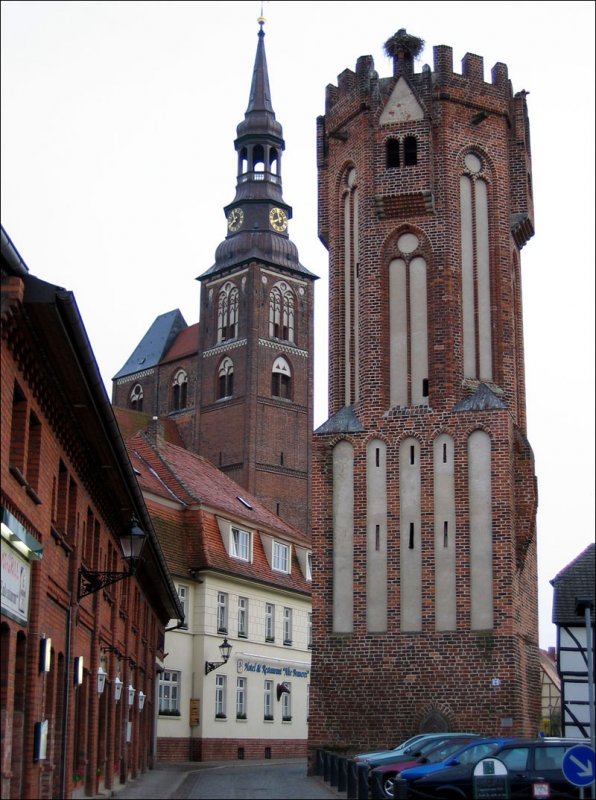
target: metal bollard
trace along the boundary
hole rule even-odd
[[[314,775],[323,775],[323,752],[321,749],[317,749],[315,755],[315,760]]]
[[[381,774],[374,772],[371,772],[370,780],[371,796],[372,800],[384,800],[385,796],[383,788],[383,780]]]
[[[357,775],[357,764],[351,758],[347,764],[347,800],[357,800],[358,796]]]
[[[347,781],[347,767],[348,763],[346,758],[342,757],[338,757],[338,777],[337,788],[338,792],[342,792],[346,791]]]
[[[358,800],[368,800],[369,796],[369,768],[367,764],[359,764],[357,766],[357,779],[358,791],[357,796]]]
[[[330,785],[333,787],[337,787],[338,779],[338,756],[334,753],[330,753]]]
[[[323,776],[325,782],[329,782],[330,778],[330,753],[326,751],[323,751]]]

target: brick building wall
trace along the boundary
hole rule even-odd
[[[434,70],[413,71],[413,62],[402,42],[394,58],[394,76],[379,79],[370,56],[359,57],[355,72],[345,69],[327,90],[325,115],[317,120],[317,154],[319,169],[319,232],[329,251],[329,420],[314,433],[312,478],[314,647],[309,748],[336,745],[370,750],[430,728],[530,735],[539,729],[539,674],[535,518],[537,500],[532,451],[525,435],[526,424],[519,250],[533,233],[530,150],[525,92],[513,95],[505,64],[494,65],[490,82],[484,82],[482,58],[467,54],[460,75],[453,71],[451,47],[436,47]],[[439,517],[436,507],[443,502],[436,449],[438,440],[452,447],[451,517]],[[366,450],[373,442],[384,455],[384,490],[373,491]],[[335,466],[334,455],[340,442],[348,442],[354,479],[347,480]],[[489,444],[488,466],[481,478],[474,473],[476,432]],[[451,581],[452,616],[442,629],[439,590],[442,580]],[[348,482],[354,517],[340,518],[334,493]],[[352,567],[336,560],[346,528],[353,537]],[[417,483],[413,490],[402,455],[407,445],[416,456]],[[407,311],[399,351],[393,326],[402,302]],[[467,236],[473,253],[469,274],[475,295],[465,299]],[[393,381],[403,362],[403,401],[392,401]],[[391,287],[394,274],[405,274],[401,294]],[[340,583],[348,611],[333,604]],[[425,270],[423,292],[416,281],[415,262]],[[469,216],[464,198],[466,181],[473,187]],[[443,566],[443,524],[445,552],[452,552],[452,566]],[[373,605],[383,620],[376,628],[370,622]],[[487,548],[479,560],[477,527]],[[415,142],[414,157],[408,162],[405,142]],[[479,574],[486,580],[486,596],[479,589]],[[400,154],[391,161],[391,138]],[[486,211],[477,199],[485,191]],[[419,571],[413,578],[408,563]]]
[[[105,392],[93,395],[102,384],[71,294],[29,275],[2,229],[2,398],[1,475],[3,589],[1,627],[2,796],[12,798],[71,797],[76,773],[81,776],[83,789],[89,796],[127,780],[152,764],[157,659],[163,655],[164,628],[178,606],[175,591],[156,562],[157,554],[151,541],[145,551],[146,563],[137,576],[79,598],[79,570],[129,573],[122,557],[118,538],[134,513],[146,528],[150,523],[128,461],[118,462],[118,431]],[[116,674],[125,686],[135,686],[134,704],[114,700]],[[45,758],[35,752],[35,735],[42,723],[47,723]],[[9,576],[20,570],[21,590],[19,601],[12,600]],[[107,672],[104,692],[96,691],[99,666]],[[75,659],[82,659],[82,684],[75,683]],[[41,666],[41,647],[50,648],[49,669]],[[141,690],[147,698],[142,711],[137,701]],[[131,724],[132,738],[126,741],[127,722]]]

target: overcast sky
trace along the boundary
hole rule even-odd
[[[199,276],[213,264],[215,248],[227,233],[223,207],[234,199],[236,178],[235,127],[244,118],[257,42],[260,0],[233,2],[2,2],[1,170],[2,224],[34,275],[73,291],[110,397],[112,380],[156,317],[178,307],[189,325],[199,321]],[[522,251],[529,438],[535,453],[539,492],[538,530],[541,647],[555,645],[550,580],[594,539],[594,2],[290,2],[264,2],[266,46],[273,105],[286,142],[282,173],[284,198],[294,209],[289,234],[298,247],[301,262],[321,278],[316,283],[315,426],[327,417],[327,255],[317,236],[316,117],[324,113],[325,87],[362,55],[372,55],[380,77],[391,75],[391,62],[383,55],[383,43],[401,27],[427,43],[416,69],[433,64],[432,46],[451,45],[456,72],[466,51],[483,56],[486,80],[495,62],[507,63],[514,91],[526,90],[531,129],[536,234]]]

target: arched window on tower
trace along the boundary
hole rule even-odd
[[[252,159],[253,161],[253,172],[264,172],[265,168],[265,160],[264,149],[262,145],[256,145],[253,149]]]
[[[217,341],[220,342],[238,337],[238,315],[239,297],[237,289],[232,282],[227,282],[220,291],[218,298],[218,304]]]
[[[233,389],[234,367],[231,358],[226,357],[221,361],[218,372],[218,399],[230,398],[233,394]]]
[[[400,143],[398,139],[389,139],[386,144],[386,168],[396,168],[400,167]]]
[[[289,365],[285,358],[279,356],[274,362],[272,370],[272,396],[281,398],[291,400],[292,389],[291,382],[291,370]]]
[[[143,405],[143,389],[141,384],[135,384],[129,396],[129,408],[138,411],[142,411]]]
[[[271,148],[269,156],[269,171],[275,175],[279,175],[280,168],[278,152],[276,148]]]
[[[276,338],[294,343],[294,295],[288,284],[284,282],[279,282],[272,287],[270,298],[269,334],[271,338]]]
[[[188,378],[187,374],[182,368],[175,373],[172,385],[171,402],[171,411],[178,411],[187,407],[187,400]]]
[[[404,162],[405,166],[411,166],[417,164],[417,141],[416,137],[412,136],[407,136],[404,140]]]
[[[238,170],[240,175],[244,175],[247,171],[247,165],[248,161],[247,154],[247,150],[244,146],[239,152],[239,159]]]

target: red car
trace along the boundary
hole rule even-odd
[[[458,750],[469,741],[473,741],[472,737],[461,737],[442,742],[422,756],[410,761],[388,764],[377,767],[371,770],[370,779],[371,785],[376,781],[380,781],[384,796],[392,800],[394,796],[393,789],[393,779],[402,771],[421,764],[437,763],[442,761]]]

